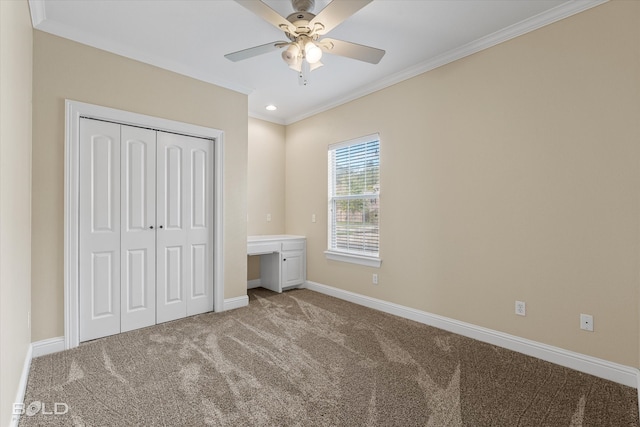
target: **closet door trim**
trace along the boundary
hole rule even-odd
[[[223,248],[223,179],[224,131],[120,110],[69,100],[65,100],[65,183],[64,254],[64,302],[65,350],[79,346],[79,247],[79,174],[80,118],[84,117],[179,134],[212,140],[214,153],[214,209],[213,228],[214,232],[213,253],[213,282],[214,312],[223,311],[224,304],[223,263],[224,259]]]

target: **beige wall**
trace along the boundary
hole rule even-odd
[[[252,236],[267,234],[283,234],[285,229],[284,202],[285,178],[285,126],[249,117],[249,150],[247,170],[247,188],[247,235]],[[260,278],[260,257],[256,256],[247,257],[247,280],[252,280]],[[267,214],[271,214],[271,221],[267,221]]]
[[[248,180],[249,184],[248,189],[248,235],[284,234],[285,228],[285,130],[284,126],[249,117],[248,139]],[[248,257],[248,267],[247,280],[259,279],[259,256]],[[271,221],[267,221],[267,214],[271,214]]]
[[[31,340],[31,334],[28,323],[31,301],[31,187],[32,105],[32,47],[33,35],[27,1],[0,1],[0,301],[0,425],[9,425],[22,371]]]
[[[251,184],[248,188],[248,219],[247,228],[248,235],[282,234],[285,229],[285,126],[249,117],[248,138],[248,180]],[[271,214],[271,221],[267,221],[267,214]]]
[[[314,281],[623,364],[637,367],[639,346],[640,153],[640,2],[615,0],[337,108],[286,127],[286,233],[308,236],[308,279]],[[381,134],[381,269],[376,269],[325,260],[326,245],[327,145],[376,132]],[[580,312],[594,315],[595,333],[578,329]],[[514,316],[514,300],[527,302],[527,317]],[[380,285],[371,285],[372,273],[379,273]],[[318,223],[310,223],[312,213],[317,213]]]
[[[246,295],[246,224],[247,140],[247,96],[148,65],[38,31],[34,31],[33,198],[33,277],[32,300],[34,341],[63,335],[63,306],[64,132],[64,104],[65,98],[139,113],[224,130],[224,276],[225,298]]]

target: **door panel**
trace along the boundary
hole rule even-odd
[[[122,286],[121,303],[121,331],[123,332],[156,324],[156,226],[155,222],[156,196],[156,132],[152,130],[121,125],[122,146],[121,151],[121,206],[121,282]]]
[[[282,253],[282,287],[292,286],[302,284],[304,281],[304,268],[303,251],[287,251]]]
[[[190,199],[187,205],[190,222],[188,231],[188,243],[190,247],[191,261],[190,259],[191,273],[190,289],[187,296],[187,316],[207,312],[213,310],[213,178],[213,147],[211,141],[203,139],[186,137],[188,141],[187,149],[189,154],[189,193]]]
[[[125,217],[125,223],[126,231],[145,231],[148,220],[147,215],[149,198],[147,186],[151,183],[146,174],[148,167],[147,158],[151,157],[150,148],[145,141],[134,139],[126,139],[123,141],[124,147],[123,156],[123,163],[125,167],[124,186],[123,199],[126,214]],[[122,133],[123,139],[125,136],[126,127]],[[155,139],[155,135],[151,136]]]
[[[211,141],[187,136],[158,132],[157,201],[158,224],[163,226],[157,233],[158,251],[166,252],[171,249],[171,256],[158,257],[158,262],[171,263],[171,265],[158,266],[158,322],[168,321],[181,317],[213,310],[213,229],[210,218],[213,214],[213,194],[212,177],[213,153]]]
[[[183,296],[183,257],[181,245],[176,247],[169,247],[165,248],[165,261],[164,263],[166,271],[165,275],[166,279],[165,284],[165,299],[162,303],[166,305],[175,304],[182,304],[184,299]]]
[[[189,282],[189,269],[183,267],[190,264],[188,257],[189,253],[187,249],[187,230],[183,227],[182,218],[188,218],[186,203],[182,203],[183,194],[187,193],[188,173],[188,166],[185,162],[184,152],[186,145],[179,135],[157,132],[157,222],[158,226],[157,239],[158,262],[157,271],[157,322],[159,323],[185,317],[187,310],[186,294],[184,284]]]
[[[145,248],[138,250],[126,250],[126,263],[123,269],[129,272],[124,278],[124,287],[126,298],[124,306],[127,307],[125,311],[130,312],[149,308],[148,297],[148,291],[147,280],[149,267],[147,262],[148,252]]]
[[[110,187],[114,183],[116,178],[114,174],[117,172],[117,159],[114,159],[114,155],[117,151],[115,146],[118,142],[108,135],[95,134],[90,136],[89,149],[91,165],[90,175],[91,185],[91,199],[90,204],[92,223],[92,232],[103,232],[110,233],[115,232],[113,218],[117,205],[117,201]]]
[[[191,200],[192,207],[191,224],[192,229],[201,229],[206,228],[208,224],[207,217],[207,203],[209,199],[206,194],[207,188],[207,151],[200,149],[193,149],[192,154],[191,165],[192,169]]]
[[[121,332],[120,331],[120,125],[88,119],[80,119],[80,142],[79,155],[80,159],[79,182],[80,201],[79,212],[79,292],[80,340],[84,341]]]
[[[183,150],[182,146],[170,145],[166,147],[165,170],[165,175],[166,203],[164,204],[165,212],[165,219],[163,222],[165,230],[174,230],[178,231],[182,230],[183,196],[182,198],[183,188],[183,177],[184,173],[183,160]]]
[[[191,278],[192,276],[190,291],[190,299],[205,297],[207,294],[207,286],[206,282],[207,274],[207,248],[205,244],[196,244],[191,246],[192,254],[191,253],[192,263],[191,269],[192,271]]]
[[[91,254],[91,279],[90,284],[91,300],[92,304],[91,309],[91,319],[107,318],[114,315],[114,311],[113,286],[110,285],[113,283],[113,267],[115,254],[113,250],[108,252],[95,252]]]

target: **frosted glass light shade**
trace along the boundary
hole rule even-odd
[[[307,61],[311,64],[313,64],[317,62],[321,59],[322,55],[322,50],[312,42],[308,42],[305,46],[305,57]]]

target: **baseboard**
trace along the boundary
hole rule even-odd
[[[26,355],[14,403],[23,403],[25,395],[27,383],[29,375],[31,362],[33,358],[58,352],[64,350],[64,337],[58,337],[35,342],[30,344]],[[19,423],[20,415],[12,415],[10,426],[13,427],[17,427]]]
[[[247,283],[247,289],[251,289],[256,288],[261,286],[261,279],[252,279],[254,280],[249,280]]]
[[[30,370],[30,366],[32,358],[32,345],[29,345],[25,358],[21,375],[14,403],[20,403],[24,402],[24,398],[25,396],[27,383]],[[17,427],[19,423],[20,415],[13,415],[13,405],[12,407],[12,416],[11,420],[10,427]]]
[[[225,311],[243,307],[247,306],[249,302],[248,296],[244,295],[246,296],[242,296],[233,298],[229,298],[224,300],[223,310]]]
[[[530,340],[434,314],[377,299],[314,282],[307,281],[304,288],[405,318],[431,326],[511,350],[592,375],[631,387],[637,388],[640,397],[640,373],[638,369]]]
[[[34,342],[31,344],[32,350],[32,356],[33,358],[54,353],[59,352],[65,350],[65,346],[64,337],[57,337]]]

